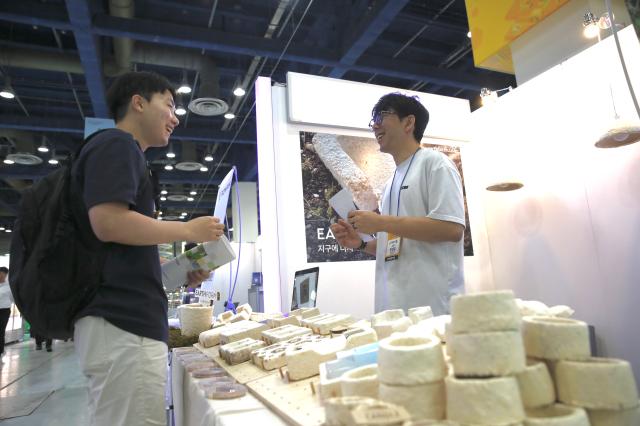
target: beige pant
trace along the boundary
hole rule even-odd
[[[74,335],[75,345],[81,368],[89,382],[89,415],[90,425],[130,426],[139,425],[166,425],[165,398],[165,389],[167,378],[167,345],[163,342],[138,336],[118,328],[102,318],[90,316],[82,318],[76,322]]]

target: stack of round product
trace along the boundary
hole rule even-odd
[[[630,426],[640,425],[640,409],[636,384],[631,366],[627,361],[610,358],[594,358],[582,360],[567,360],[559,361],[556,366],[556,387],[558,391],[558,399],[563,403],[585,408],[589,415],[591,426]]]
[[[521,331],[521,317],[512,291],[499,291],[495,292],[455,296],[451,300],[452,319],[450,324],[447,350],[450,355],[456,377],[499,377],[516,374],[525,369],[526,361]]]
[[[400,335],[386,338],[380,341],[378,357],[379,398],[384,401],[403,406],[409,413],[413,419],[443,419],[445,415],[445,390],[444,381],[447,371],[440,340],[434,336],[426,336]]]
[[[451,323],[448,330],[447,349],[450,356],[455,376],[446,377],[447,420],[467,425],[488,425],[495,426],[519,424],[525,419],[524,407],[515,375],[525,370],[526,360],[520,327],[522,319],[513,294],[510,290],[494,292],[455,296],[451,300]]]

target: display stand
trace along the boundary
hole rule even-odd
[[[250,392],[269,408],[288,422],[299,426],[320,425],[325,422],[325,410],[320,404],[318,397],[312,389],[316,389],[319,381],[319,375],[303,380],[290,382],[279,374],[275,374],[247,383]]]
[[[211,358],[233,377],[238,383],[243,384],[271,375],[277,374],[277,370],[268,371],[261,369],[250,362],[246,362],[235,365],[228,365],[219,355],[219,346],[206,349],[199,344],[195,344],[194,346],[203,353]]]
[[[194,347],[212,359],[239,383],[246,385],[250,393],[254,396],[270,410],[288,423],[301,426],[313,426],[323,424],[325,419],[324,409],[321,405],[315,392],[319,380],[318,376],[298,381],[289,382],[285,373],[286,369],[267,371],[261,369],[248,361],[237,365],[228,365],[219,355],[219,346],[205,348],[195,343]]]

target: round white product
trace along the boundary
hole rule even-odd
[[[468,334],[455,334],[450,337],[447,346],[456,377],[504,376],[518,373],[524,370],[526,365],[526,358],[521,333],[517,331],[503,331],[501,332],[487,332]]]
[[[591,426],[635,426],[640,425],[640,405],[638,406],[624,410],[587,410]]]
[[[341,390],[343,396],[358,396],[378,398],[378,369],[377,364],[370,364],[345,372],[341,378]]]
[[[420,337],[416,336],[399,336],[384,339],[380,341],[378,355],[378,376],[381,383],[401,385],[411,385],[435,382],[444,378],[447,372],[440,340],[433,336]]]
[[[527,417],[524,422],[524,426],[590,426],[586,411],[582,408],[578,407],[572,407],[560,404],[549,405],[551,406],[527,409],[526,412]]]
[[[351,418],[350,412],[356,407],[360,405],[369,405],[374,404],[377,400],[366,397],[350,396],[352,397],[339,397],[326,399],[324,402],[325,412],[325,423],[329,426],[336,426],[346,424]]]
[[[437,420],[445,418],[446,403],[445,398],[446,394],[444,380],[431,383],[409,386],[397,386],[380,383],[379,392],[379,399],[383,401],[399,405],[405,408],[409,413],[413,419],[432,419]]]
[[[638,404],[638,394],[631,366],[627,361],[610,358],[591,358],[584,361],[559,361],[556,367],[556,384],[559,401],[568,404],[593,409],[618,410],[632,408]]]
[[[512,291],[501,291],[452,296],[450,304],[451,306],[451,330],[454,334],[471,333],[491,331],[519,330],[522,318]]]
[[[373,327],[379,340],[390,336],[395,332],[403,332],[409,329],[409,328],[413,323],[409,317],[402,317],[397,319],[388,321],[378,321]]]
[[[213,310],[213,306],[204,306],[200,304],[188,304],[179,306],[178,311],[181,327],[181,334],[184,336],[199,336],[200,333],[211,328],[212,322]]]
[[[392,321],[399,319],[405,316],[403,309],[394,309],[390,310],[387,310],[371,315],[371,325],[374,326],[380,323]]]
[[[516,375],[523,403],[525,408],[534,408],[552,404],[556,401],[555,388],[548,369],[545,363],[540,361],[528,361],[525,370]]]
[[[545,359],[556,360],[579,360],[589,358],[590,352],[588,325],[584,322],[567,318],[541,317],[523,317],[523,335],[526,352],[528,356]]]
[[[507,377],[484,379],[459,379],[449,375],[445,380],[446,386],[446,405],[447,419],[456,422],[464,424],[500,426],[523,422],[525,415],[517,382],[514,377]]]
[[[408,315],[414,324],[416,324],[423,320],[428,319],[433,317],[433,313],[430,306],[423,306],[421,307],[410,308],[408,311]]]

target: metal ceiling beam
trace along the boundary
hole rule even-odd
[[[102,71],[102,61],[100,55],[101,48],[96,37],[91,31],[91,14],[87,0],[66,0],[67,10],[71,24],[74,26],[73,31],[79,56],[85,72],[85,78],[87,87],[89,91],[92,103],[94,117],[105,118],[109,116],[105,93],[104,78]]]
[[[28,25],[42,26],[64,30],[73,30],[73,26],[69,21],[65,7],[48,3],[37,2],[33,1],[18,1],[12,2],[8,1],[4,1],[0,3],[0,20]]]
[[[208,29],[168,23],[164,23],[160,26],[157,22],[148,20],[118,18],[105,15],[98,15],[94,18],[92,31],[97,35],[117,37],[129,37],[133,39],[166,45],[210,50],[225,53],[279,58],[284,48],[284,42],[239,34],[232,34]],[[504,87],[514,82],[511,76],[489,78],[481,78],[465,73],[448,70],[444,72],[436,67],[409,63],[393,59],[364,55],[353,65],[346,67],[351,70],[361,72],[405,79],[431,81],[448,86],[478,91],[483,87]],[[334,68],[344,66],[333,52],[325,49],[311,49],[307,46],[292,44],[282,58],[287,61],[298,62]],[[36,11],[41,3],[26,0]],[[6,18],[7,14],[0,13],[0,19]],[[409,69],[405,68],[408,63]]]
[[[341,78],[349,69],[347,66],[353,65],[378,38],[382,33],[391,23],[397,14],[402,10],[409,0],[388,0],[385,2],[376,2],[374,8],[357,27],[350,36],[347,37],[347,42],[343,47],[343,53],[340,62],[343,66],[339,66],[333,69],[328,77]]]
[[[0,122],[0,129],[12,129],[32,131],[47,132],[69,133],[80,135],[84,135],[84,121],[76,119],[65,119],[34,117],[29,118],[18,116],[3,116]],[[179,126],[171,136],[171,140],[185,140],[211,144],[224,143],[230,143],[233,138],[233,132],[224,132],[210,128],[180,128]],[[250,131],[240,133],[234,143],[237,144],[256,144],[256,138],[255,133]]]
[[[0,179],[7,180],[39,180],[56,169],[48,165],[32,166],[20,166],[14,165],[12,166],[4,166],[0,168]],[[177,184],[182,183],[220,185],[222,179],[214,178],[209,183],[209,175],[199,172],[179,172],[173,171],[171,172],[165,172],[157,173],[160,183],[165,184]]]

